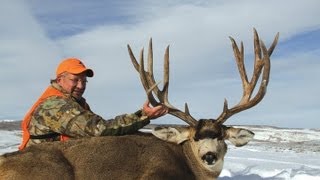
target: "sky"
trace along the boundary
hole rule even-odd
[[[169,99],[171,104],[183,111],[185,101],[189,106],[190,112],[196,119],[205,118],[217,118],[222,111],[224,99],[228,99],[229,107],[234,106],[240,101],[242,94],[241,80],[236,66],[229,36],[233,37],[238,44],[243,40],[246,66],[250,78],[254,59],[253,52],[253,28],[257,29],[260,37],[269,48],[277,32],[281,33],[279,42],[271,57],[271,74],[266,96],[258,105],[234,115],[226,121],[226,125],[264,125],[293,128],[320,128],[320,87],[319,82],[320,70],[320,19],[320,2],[316,0],[301,1],[297,0],[270,1],[238,0],[223,1],[193,0],[150,1],[146,0],[98,1],[76,0],[2,0],[0,8],[0,119],[9,119],[20,120],[48,85],[50,80],[55,78],[55,70],[61,60],[68,57],[79,57],[88,67],[94,70],[95,76],[89,79],[85,96],[93,111],[106,119],[110,119],[120,114],[136,112],[147,99],[138,76],[131,63],[127,49],[129,43],[138,59],[141,48],[145,48],[145,57],[148,49],[148,41],[152,36],[154,55],[154,70],[157,81],[162,81],[163,73],[163,59],[165,48],[170,44],[170,76]],[[167,115],[151,123],[184,123],[183,120]]]

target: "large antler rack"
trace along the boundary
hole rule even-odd
[[[140,79],[145,90],[148,98],[152,106],[156,106],[162,104],[169,108],[168,113],[177,117],[181,119],[187,123],[191,126],[195,126],[197,124],[197,120],[190,115],[189,110],[187,103],[185,103],[185,110],[184,112],[176,108],[169,103],[168,98],[169,76],[169,46],[166,47],[164,58],[164,71],[163,88],[164,89],[160,90],[154,78],[153,69],[153,55],[152,40],[151,37],[149,42],[148,57],[148,62],[147,71],[145,70],[144,65],[144,48],[140,52],[140,63],[138,63],[131,49],[130,45],[127,45],[129,54],[132,62],[135,68],[140,75]],[[157,101],[153,94],[155,94],[159,101]]]
[[[244,61],[244,49],[243,44],[241,41],[240,51],[234,39],[230,37],[232,44],[233,49],[235,58],[241,78],[242,82],[243,90],[243,95],[239,103],[230,109],[228,108],[228,104],[226,99],[225,99],[223,111],[216,120],[218,123],[223,124],[228,118],[237,113],[250,108],[256,105],[262,100],[265,95],[267,87],[269,81],[270,67],[270,57],[278,41],[279,33],[276,35],[272,44],[268,51],[262,40],[261,41],[255,28],[254,31],[254,49],[255,55],[253,75],[249,83],[247,75],[245,68]],[[261,74],[262,71],[262,78],[260,86],[258,91],[256,95],[252,98],[251,97],[254,89]]]

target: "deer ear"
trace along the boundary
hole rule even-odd
[[[182,128],[164,127],[156,127],[152,132],[152,134],[158,138],[168,142],[170,142],[174,143],[179,144],[187,140],[188,140],[189,136],[189,129],[187,128]]]
[[[249,141],[253,139],[254,133],[248,130],[240,128],[236,128],[230,127],[226,130],[225,139],[226,139],[230,141],[233,144],[238,147],[246,145]]]

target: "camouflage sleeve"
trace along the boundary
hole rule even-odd
[[[43,122],[38,122],[50,128],[51,131],[67,135],[73,137],[101,136],[114,135],[121,135],[135,132],[146,125],[150,123],[149,119],[145,116],[142,115],[141,111],[131,114],[125,114],[117,116],[113,119],[105,120],[100,116],[90,111],[84,109],[77,103],[75,101],[63,99],[60,97],[52,97],[42,103],[36,111],[34,115],[37,120]]]

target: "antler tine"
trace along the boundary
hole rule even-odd
[[[138,72],[139,72],[141,82],[144,88],[147,93],[148,98],[150,102],[153,106],[156,106],[158,103],[156,99],[154,97],[151,90],[150,92],[149,90],[151,87],[151,89],[155,88],[151,86],[150,85],[147,80],[146,74],[148,74],[148,72],[145,72],[144,69],[143,50],[144,52],[143,48],[140,52],[140,66],[136,59],[134,55],[130,46],[131,45],[127,45],[128,50],[130,58],[132,62],[132,63],[137,71]]]
[[[148,56],[148,74],[147,78],[150,85],[156,84],[154,77],[153,70],[153,52],[152,39],[151,37],[149,41]],[[154,92],[158,97],[161,94],[159,89],[158,86],[154,86],[154,88],[150,89],[150,93]],[[160,102],[162,103],[161,100]],[[157,84],[159,84],[158,82]]]
[[[279,32],[278,32],[275,37],[273,42],[268,51],[269,56],[271,56],[278,42],[279,36]]]
[[[197,124],[197,120],[191,116],[187,103],[185,103],[185,112],[183,112],[179,110],[170,104],[168,98],[169,79],[169,46],[166,47],[164,58],[164,84],[162,92],[163,98],[162,96],[164,104],[169,108],[169,112],[168,113],[177,117],[183,120],[191,126],[195,126]]]
[[[132,63],[137,71],[139,71],[139,65],[135,57],[129,44],[127,44],[128,52]]]
[[[174,108],[175,110],[174,106],[171,105],[168,100],[168,96],[169,80],[169,45],[168,45],[165,51],[164,60],[164,78],[163,76],[164,82],[162,91],[163,93],[163,97],[162,97],[164,101],[164,103],[168,105],[168,107]]]
[[[266,48],[262,40],[261,41],[255,28],[254,31],[254,51],[255,53],[254,68],[252,77],[249,83],[247,76],[244,63],[244,56],[243,45],[242,41],[240,51],[234,39],[230,37],[232,44],[234,54],[238,68],[242,82],[243,90],[243,95],[239,103],[230,109],[228,107],[228,103],[226,99],[225,99],[223,111],[217,119],[218,123],[222,124],[231,116],[237,113],[250,108],[256,105],[262,100],[265,95],[267,87],[269,81],[270,67],[270,57],[278,41],[279,33],[277,33],[273,42],[269,49]],[[252,94],[262,71],[262,78],[260,86],[258,91],[256,95],[251,99]]]
[[[156,85],[153,73],[153,55],[152,40],[151,38],[149,42],[148,59],[148,71],[144,71],[143,49],[141,50],[140,55],[140,64],[137,62],[131,49],[129,45],[128,44],[128,49],[131,60],[135,68],[139,73],[140,75],[140,79],[145,90],[149,100],[153,106],[155,106],[161,103],[168,107],[168,113],[177,117],[181,119],[187,123],[192,126],[194,126],[197,124],[197,120],[196,120],[190,115],[189,110],[186,104],[185,111],[186,112],[183,112],[179,110],[170,104],[168,98],[169,76],[169,45],[166,49],[164,59],[164,83],[163,88],[161,91],[158,87],[159,82]],[[157,101],[153,95],[153,93],[155,94],[160,102]]]

